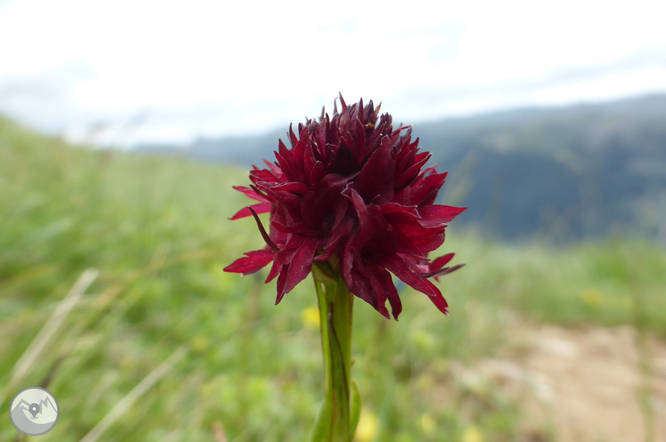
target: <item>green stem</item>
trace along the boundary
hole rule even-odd
[[[335,280],[315,266],[313,273],[319,306],[325,374],[325,397],[313,437],[313,442],[348,442],[353,436],[350,424],[351,366],[351,344],[352,328],[353,296],[348,290],[346,285],[338,274]]]

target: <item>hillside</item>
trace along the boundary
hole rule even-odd
[[[276,283],[264,284],[268,269],[247,278],[221,270],[244,252],[262,247],[263,242],[252,219],[227,220],[249,200],[230,186],[248,184],[246,170],[173,158],[88,149],[36,134],[0,118],[0,335],[0,407],[7,411],[11,397],[23,387],[42,385],[54,394],[62,410],[56,427],[40,441],[77,442],[93,432],[100,442],[127,440],[154,442],[214,441],[223,427],[229,442],[300,442],[308,438],[322,395],[323,372],[316,298],[310,278],[299,285],[275,306]],[[388,321],[358,298],[354,306],[353,374],[362,395],[361,428],[355,442],[468,440],[553,442],[563,432],[548,419],[535,420],[519,408],[526,395],[516,399],[506,391],[516,379],[484,375],[478,365],[488,360],[528,358],[523,366],[535,371],[543,363],[552,382],[570,380],[576,364],[586,361],[585,377],[597,365],[604,372],[597,380],[612,379],[628,365],[630,379],[639,378],[631,333],[599,332],[600,326],[637,331],[635,345],[655,339],[661,350],[666,333],[665,250],[632,237],[552,248],[541,242],[518,245],[499,244],[461,231],[456,220],[449,228],[446,243],[436,255],[455,251],[455,261],[467,266],[437,282],[449,303],[450,316],[443,316],[424,295],[398,284],[404,308],[399,321]],[[628,432],[644,417],[634,385],[620,389],[622,396],[605,400],[608,384],[586,383],[584,405],[592,410],[600,402],[612,406],[615,414],[599,413],[599,426],[586,425],[584,442],[599,440],[609,421]],[[556,374],[558,355],[544,356],[548,343],[561,353],[563,339],[554,342],[553,324],[568,328],[563,337],[591,336],[575,343],[586,357],[568,358],[565,373]],[[576,398],[560,395],[563,401],[545,404],[564,420]],[[78,299],[71,294],[90,268],[100,273]],[[0,440],[15,441],[17,433],[6,416],[0,423]],[[602,354],[598,365],[589,362],[591,344]],[[664,372],[655,358],[655,378]],[[33,364],[24,365],[28,353],[34,354]],[[537,337],[535,349],[525,338]],[[653,414],[654,422],[663,422],[662,415]]]
[[[605,103],[552,108],[531,108],[492,113],[485,115],[413,124],[413,135],[419,137],[424,150],[433,152],[433,162],[451,173],[441,201],[458,203],[470,207],[459,219],[460,223],[477,226],[485,234],[508,240],[528,239],[538,235],[558,242],[585,239],[597,239],[620,233],[636,233],[666,243],[666,230],[662,221],[666,216],[666,95],[656,95]],[[241,138],[200,139],[185,149],[154,149],[144,146],[137,149],[145,152],[176,153],[204,162],[232,163],[248,169],[251,163],[260,164],[262,158],[272,159],[279,138],[285,138],[286,127],[265,135]]]
[[[452,179],[462,187],[460,198],[470,207],[466,220],[484,226],[504,238],[516,239],[538,233],[548,236],[555,240],[599,238],[623,232],[640,233],[666,242],[666,231],[661,220],[666,219],[666,102],[666,96],[653,96],[594,105],[583,105],[551,109],[528,109],[442,124],[432,123],[414,126],[414,132],[420,137],[425,148],[433,148],[435,161],[452,171]]]

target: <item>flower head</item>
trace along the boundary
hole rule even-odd
[[[444,183],[447,173],[437,173],[434,166],[422,169],[430,157],[428,152],[419,152],[418,139],[411,141],[411,125],[393,130],[391,115],[385,113],[379,116],[380,105],[375,108],[371,100],[364,108],[363,101],[348,106],[340,95],[341,112],[335,104],[332,118],[323,110],[318,121],[308,119],[305,125],[298,124],[298,137],[290,126],[288,134],[291,149],[280,140],[275,163],[264,160],[269,169],[254,168],[250,173],[251,187],[233,187],[260,203],[240,210],[231,220],[253,215],[267,244],[263,249],[249,252],[223,270],[248,275],[273,262],[266,283],[277,277],[277,303],[309,274],[315,262],[330,262],[345,282],[350,292],[367,302],[388,319],[389,314],[385,304],[388,299],[395,319],[403,308],[389,271],[414,289],[427,294],[439,310],[446,314],[447,303],[438,289],[428,280],[451,272],[462,266],[444,267],[453,257],[451,253],[430,261],[426,256],[444,243],[446,225],[465,209],[434,204],[438,192]],[[256,214],[270,212],[269,234],[264,229]]]

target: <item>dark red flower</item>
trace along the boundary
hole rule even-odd
[[[266,283],[277,277],[277,303],[311,272],[313,261],[334,261],[350,292],[367,302],[388,319],[385,301],[389,301],[395,319],[403,308],[389,271],[415,289],[428,295],[439,310],[446,314],[447,303],[438,289],[427,279],[449,273],[462,266],[444,267],[453,257],[451,253],[430,261],[426,256],[444,243],[446,225],[465,209],[434,204],[438,192],[444,183],[447,173],[437,173],[434,166],[422,170],[431,153],[419,152],[418,138],[412,142],[410,125],[393,130],[390,114],[383,114],[378,118],[380,106],[375,109],[371,100],[365,108],[362,101],[348,107],[340,95],[342,110],[338,113],[336,105],[331,120],[323,109],[319,121],[309,120],[298,125],[298,138],[291,127],[288,133],[291,150],[280,139],[275,164],[264,160],[269,169],[260,169],[253,165],[250,188],[233,187],[260,203],[240,210],[231,220],[254,215],[267,245],[264,249],[249,252],[223,270],[248,275],[273,262]],[[256,214],[270,212],[270,233],[265,232]]]

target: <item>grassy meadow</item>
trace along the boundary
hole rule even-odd
[[[323,392],[323,371],[313,283],[308,278],[275,307],[275,283],[263,284],[267,271],[244,277],[221,270],[244,252],[262,247],[263,241],[252,218],[231,222],[228,218],[251,201],[230,186],[249,184],[246,170],[190,162],[178,157],[157,157],[68,146],[61,141],[38,135],[0,118],[0,407],[0,441],[22,440],[8,418],[9,401],[23,387],[43,385],[57,397],[61,409],[58,424],[39,441],[220,441],[222,430],[228,442],[307,441]],[[398,322],[386,320],[362,301],[356,298],[353,347],[354,371],[364,406],[356,441],[517,441],[525,424],[517,406],[495,389],[479,389],[456,380],[455,368],[480,358],[513,351],[508,343],[518,321],[547,322],[571,326],[633,324],[657,335],[666,336],[666,253],[658,246],[633,238],[612,238],[605,242],[556,247],[540,242],[509,246],[485,240],[451,223],[443,250],[456,252],[455,263],[467,263],[465,268],[441,279],[440,286],[450,305],[450,317],[441,315],[425,295],[402,286],[404,310]],[[72,289],[87,269],[96,269],[85,292]],[[549,428],[534,428],[546,440],[553,440]]]

